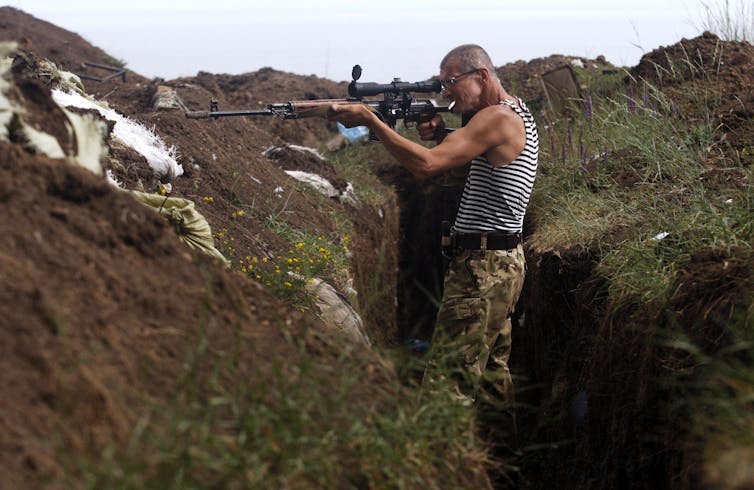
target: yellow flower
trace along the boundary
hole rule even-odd
[[[291,282],[285,281],[284,284],[286,287],[291,288],[293,286]]]

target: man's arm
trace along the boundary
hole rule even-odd
[[[503,107],[492,106],[479,111],[465,126],[454,131],[446,136],[441,143],[432,148],[427,148],[401,136],[384,123],[374,114],[357,105],[342,105],[334,104],[330,109],[328,118],[342,123],[347,126],[365,125],[374,133],[391,155],[410,171],[417,179],[424,179],[451,169],[465,165],[474,158],[483,154],[490,149],[507,144],[509,136],[506,126],[511,125],[511,111],[499,110]]]

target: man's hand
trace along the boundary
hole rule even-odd
[[[421,140],[428,141],[434,140],[435,142],[439,143],[445,138],[445,123],[443,118],[439,114],[435,114],[430,120],[419,122],[417,125],[417,129]]]
[[[340,122],[345,126],[349,128],[359,126],[367,126],[371,128],[377,118],[375,114],[367,104],[334,104],[329,107],[327,116],[328,120]]]

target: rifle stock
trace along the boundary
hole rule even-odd
[[[327,118],[330,107],[335,104],[364,104],[364,101],[345,99],[319,99],[317,100],[289,102],[292,111],[297,114],[296,118],[319,117]]]

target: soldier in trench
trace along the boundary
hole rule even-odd
[[[535,178],[538,160],[538,137],[534,119],[521,99],[508,94],[498,78],[489,56],[481,46],[468,44],[456,47],[445,56],[440,65],[440,76],[443,92],[454,112],[462,117],[461,128],[449,130],[439,114],[417,126],[421,139],[437,143],[429,149],[401,136],[384,123],[365,105],[332,105],[328,117],[349,127],[363,125],[369,127],[391,154],[418,179],[423,179],[461,167],[471,162],[456,218],[451,229],[445,249],[450,255],[450,263],[445,277],[443,296],[435,327],[424,384],[429,386],[449,380],[458,399],[470,404],[479,398],[480,388],[511,406],[514,394],[508,363],[511,347],[511,315],[523,286],[525,263],[521,236],[524,216]]]

